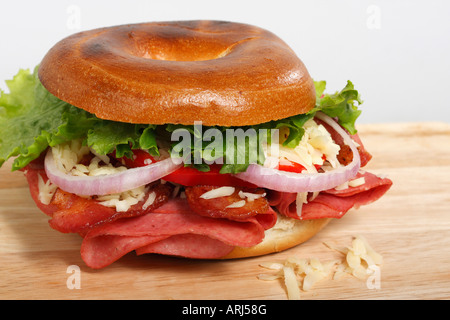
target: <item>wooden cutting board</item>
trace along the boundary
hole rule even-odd
[[[301,292],[301,299],[450,299],[450,124],[438,123],[416,123],[410,124],[359,125],[360,137],[374,157],[365,170],[380,174],[386,174],[395,184],[384,197],[371,205],[350,211],[341,220],[334,220],[320,233],[306,243],[281,253],[261,257],[229,261],[201,261],[153,255],[139,256],[131,253],[108,267],[100,270],[92,270],[84,265],[79,252],[81,239],[78,235],[58,233],[48,226],[47,217],[37,209],[29,194],[25,180],[21,173],[10,173],[10,161],[0,170],[0,299],[243,299],[287,299],[286,290],[282,281],[263,281],[256,278],[259,273],[271,273],[258,265],[268,261],[281,262],[292,256],[303,258],[318,257],[322,262],[342,257],[325,246],[324,241],[339,246],[350,245],[353,235],[360,234],[366,237],[373,248],[383,256],[384,261],[379,274],[379,286],[371,288],[366,281],[349,276],[336,280],[329,278],[317,283],[311,291]],[[70,266],[79,266],[79,273],[72,273]],[[70,282],[77,274],[80,282]],[[67,285],[80,283],[79,289]]]

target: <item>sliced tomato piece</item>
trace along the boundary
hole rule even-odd
[[[156,162],[156,161],[149,153],[144,150],[138,149],[132,150],[133,152],[133,158],[131,159],[125,156],[121,158],[116,158],[121,162],[128,168],[133,168],[145,166],[150,164]],[[113,155],[115,158],[115,153]]]
[[[212,164],[210,167],[210,171],[206,172],[201,172],[194,168],[190,167],[183,167],[168,175],[163,178],[163,180],[179,184],[186,186],[207,185],[214,186],[236,186],[253,188],[257,186],[237,178],[231,174],[221,174],[220,171],[221,165],[216,164]]]
[[[307,169],[302,165],[298,163],[285,159],[283,159],[283,162],[279,164],[277,169],[281,171],[284,171],[298,173],[303,173],[301,172]],[[315,165],[314,165],[316,169],[319,169],[322,165],[317,164]],[[324,161],[325,159],[325,155],[322,157]]]
[[[215,164],[211,164],[209,172],[203,172],[191,167],[183,167],[168,175],[162,178],[163,180],[179,184],[185,186],[207,185],[216,186],[236,186],[253,188],[257,186],[237,178],[231,174],[220,174],[221,165]],[[144,150],[137,149],[132,151],[134,155],[132,159],[125,157],[117,159],[123,163],[123,164],[129,168],[141,167],[158,161],[147,152]]]
[[[233,186],[255,188],[256,186],[250,183],[237,178],[231,174],[220,174],[221,165],[215,164],[211,164],[209,172],[203,172],[191,167],[183,167],[168,175],[163,178],[164,180],[186,186],[208,185],[213,186]],[[132,159],[125,157],[117,159],[129,168],[145,166],[158,161],[147,152],[144,150],[137,149],[132,151],[134,155]],[[277,170],[297,173],[302,173],[306,168],[302,165],[298,163],[284,159],[279,165]],[[322,165],[315,165],[318,170]]]
[[[300,173],[304,170],[306,170],[306,168],[302,165],[298,163],[287,160],[283,160],[283,164],[280,163],[278,166],[278,170],[283,171],[289,172]]]

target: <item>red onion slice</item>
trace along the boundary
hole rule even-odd
[[[45,170],[48,177],[51,182],[67,192],[85,196],[98,195],[103,195],[124,192],[147,184],[154,181],[158,180],[180,168],[183,164],[175,164],[170,157],[164,160],[146,166],[128,169],[121,172],[107,175],[91,176],[75,176],[65,173],[58,169],[53,158],[52,149],[49,149],[45,158]]]
[[[280,171],[276,169],[267,168],[257,164],[251,164],[245,172],[236,174],[236,177],[261,187],[282,192],[312,192],[326,190],[333,188],[351,179],[358,173],[361,162],[358,150],[352,139],[338,123],[328,116],[319,112],[315,116],[329,125],[339,134],[343,137],[344,143],[350,147],[353,153],[353,159],[351,163],[346,166],[322,173],[296,173]]]

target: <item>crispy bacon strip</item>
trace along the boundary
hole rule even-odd
[[[112,207],[106,207],[95,200],[90,198],[84,198],[64,191],[58,188],[48,206],[39,201],[39,195],[38,180],[40,175],[45,183],[48,179],[45,170],[31,167],[27,169],[25,174],[29,184],[32,197],[40,209],[50,217],[49,223],[52,228],[64,233],[84,233],[91,228],[98,225],[114,221],[120,218],[139,216],[152,211],[167,202],[172,192],[173,188],[170,184],[165,184],[155,183],[149,187],[143,200],[132,206],[127,212],[118,212]],[[153,203],[143,210],[143,205],[152,191],[156,193],[156,197]]]
[[[237,221],[243,221],[249,218],[257,215],[266,213],[269,208],[269,204],[265,196],[249,201],[239,195],[239,191],[262,195],[265,193],[264,189],[252,189],[235,187],[235,191],[232,195],[219,197],[212,199],[205,199],[201,198],[202,194],[220,187],[212,186],[196,186],[192,187],[186,187],[185,190],[186,195],[190,208],[196,213],[200,215],[215,218],[225,218]],[[235,208],[226,208],[229,206],[241,202],[245,205]]]
[[[114,207],[108,207],[104,206],[95,200],[87,199],[59,190],[62,193],[67,194],[62,197],[56,194],[53,200],[58,201],[61,197],[61,207],[66,206],[71,202],[71,206],[62,209],[55,212],[49,222],[51,227],[61,232],[74,232],[79,233],[84,232],[88,229],[98,225],[114,221],[120,218],[126,218],[138,216],[148,213],[168,201],[172,191],[172,187],[167,184],[155,184],[149,188],[145,195],[143,200],[136,204],[130,207],[129,211],[123,212],[117,212]],[[152,192],[156,192],[156,197],[153,203],[143,210],[143,204]],[[65,200],[68,196],[70,200]]]

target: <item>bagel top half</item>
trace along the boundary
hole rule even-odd
[[[246,24],[218,21],[179,21],[133,24],[103,28],[77,33],[58,42],[45,56],[39,67],[39,78],[46,89],[60,99],[93,114],[102,119],[139,124],[192,124],[196,121],[202,121],[202,125],[235,126],[253,125],[305,113],[314,107],[316,98],[313,81],[303,63],[286,43],[269,31]]]

